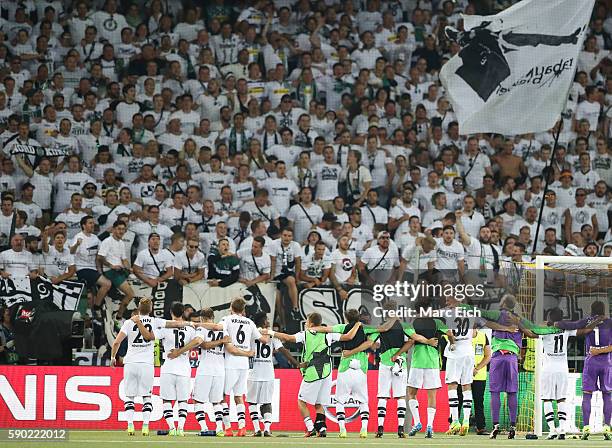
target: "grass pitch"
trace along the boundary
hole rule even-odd
[[[575,446],[599,448],[612,448],[612,443],[604,441],[602,435],[592,435],[588,441],[575,440],[551,441],[542,439],[536,440],[527,440],[520,434],[515,440],[508,440],[505,435],[501,435],[495,440],[491,440],[486,436],[469,435],[464,437],[435,434],[433,439],[424,439],[424,433],[398,440],[396,433],[386,433],[382,439],[375,439],[373,433],[369,434],[367,439],[360,439],[357,433],[349,433],[348,439],[339,439],[337,433],[330,433],[327,438],[303,438],[301,433],[275,433],[273,438],[200,437],[194,432],[189,432],[183,437],[157,436],[153,430],[150,436],[144,438],[137,429],[136,436],[129,436],[123,431],[87,431],[71,430],[69,436],[69,440],[60,442],[20,442],[3,444],[7,448],[13,446],[21,448],[63,447],[74,448],[126,448],[130,446],[136,448],[152,447],[152,448],[204,446],[214,447],[223,446],[234,446],[242,448],[303,448],[314,445],[321,447],[339,448],[357,445],[365,447],[403,447],[407,445],[433,447],[440,447],[501,448],[511,447],[516,448],[539,448],[543,446]]]

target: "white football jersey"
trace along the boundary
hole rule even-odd
[[[128,343],[128,347],[126,355],[124,358],[124,364],[131,363],[139,363],[154,364],[154,340],[148,341],[143,338],[136,324],[130,320],[126,320],[122,326],[120,332],[124,333],[127,337]],[[150,331],[157,332],[166,325],[166,320],[149,316],[140,316],[142,324]]]
[[[547,371],[552,372],[568,372],[567,353],[567,344],[569,337],[576,336],[577,330],[567,330],[559,333],[543,335],[541,336],[543,343],[543,351],[544,355],[543,362]]]
[[[447,327],[452,331],[456,341],[454,351],[450,351],[450,344],[447,344],[443,355],[448,358],[459,358],[467,356],[474,356],[474,351],[472,341],[474,332],[473,329],[482,327],[482,320],[476,317],[469,317],[465,315],[466,310],[460,307],[443,308],[447,314],[444,315]]]
[[[253,381],[269,381],[275,378],[274,372],[273,357],[274,351],[284,346],[279,339],[273,338],[267,343],[264,343],[258,340],[255,340],[250,349],[256,352],[253,358],[253,364],[252,369],[249,375],[249,379]]]
[[[237,348],[245,351],[249,351],[254,341],[263,337],[252,320],[242,315],[232,314],[225,317],[221,320],[224,336],[229,336],[232,344]],[[237,356],[226,352],[225,361],[225,369],[249,369],[249,359],[244,356]]]
[[[196,376],[206,375],[209,376],[225,376],[224,347],[225,346],[221,345],[212,349],[204,349],[200,348],[199,362],[198,367],[196,372]],[[212,342],[223,338],[223,331],[219,331],[209,330],[199,326],[196,331],[195,336],[199,337],[205,342]]]
[[[176,358],[172,359],[167,358],[170,351],[174,349],[180,349],[190,342],[195,337],[195,328],[187,326],[178,328],[162,328],[156,335],[158,339],[162,342],[164,351],[164,362],[160,370],[161,374],[172,374],[180,376],[191,376],[191,369],[188,351],[182,354]]]

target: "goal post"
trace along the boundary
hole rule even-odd
[[[533,321],[537,324],[544,322],[546,317],[547,274],[553,272],[557,274],[559,280],[553,279],[553,294],[557,293],[557,288],[567,296],[574,295],[575,302],[579,301],[579,296],[587,295],[592,300],[606,298],[605,304],[608,314],[610,309],[610,298],[607,291],[612,287],[610,280],[612,276],[612,259],[608,257],[542,256],[537,256],[535,262],[535,295],[532,310]],[[543,403],[541,395],[541,377],[543,366],[543,357],[542,341],[539,337],[535,342],[535,351],[533,429],[534,433],[540,437],[543,432]],[[582,287],[578,285],[586,282],[589,287]],[[584,305],[580,311],[585,310]]]

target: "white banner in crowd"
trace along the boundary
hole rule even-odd
[[[589,21],[595,0],[524,0],[494,16],[463,15],[465,32],[447,28],[447,35],[461,45],[461,51],[445,64],[440,73],[440,79],[446,90],[458,119],[461,134],[492,132],[508,135],[545,131],[553,127],[565,106],[568,91],[575,74],[579,52],[582,48],[586,27]]]

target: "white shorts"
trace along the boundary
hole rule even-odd
[[[456,383],[462,385],[470,384],[473,382],[474,360],[474,356],[464,356],[457,358],[447,358],[445,376],[445,383],[447,384]]]
[[[568,382],[568,372],[552,372],[544,370],[541,377],[541,398],[545,400],[558,400],[567,398]]]
[[[312,405],[318,404],[325,405],[331,404],[331,398],[332,378],[331,373],[329,376],[323,379],[312,382],[308,382],[302,381],[298,394],[298,399]]]
[[[367,376],[361,369],[352,369],[350,368],[343,372],[339,372],[337,376],[335,398],[340,404],[346,404],[350,398],[362,404],[368,404],[368,399]]]
[[[154,375],[154,368],[153,364],[143,363],[129,363],[124,365],[124,389],[126,397],[135,397],[150,396],[152,391]]]
[[[178,402],[188,401],[191,392],[190,387],[190,377],[186,376],[181,376],[170,373],[162,373],[160,376],[160,396],[162,400],[171,401],[180,401]]]
[[[212,403],[214,404],[222,402],[224,398],[224,376],[196,375],[195,380],[193,394],[193,399],[198,402],[203,403]]]
[[[249,369],[226,369],[225,374],[225,382],[224,391],[226,395],[241,396],[247,394],[247,385],[248,375]]]
[[[382,398],[398,398],[406,395],[407,381],[407,369],[406,365],[399,375],[394,375],[392,371],[392,366],[380,364],[378,374],[378,388],[377,397]]]
[[[270,404],[272,403],[274,388],[274,380],[262,381],[256,381],[248,380],[247,385],[247,403],[264,404]]]
[[[407,383],[409,387],[428,390],[431,389],[437,389],[441,387],[440,370],[431,368],[411,368],[409,374]]]

